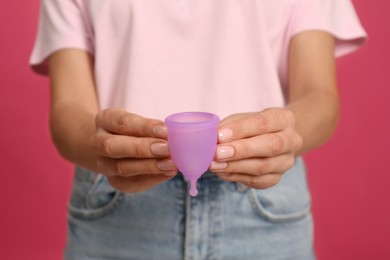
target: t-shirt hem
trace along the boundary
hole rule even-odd
[[[322,31],[330,34],[335,37],[336,41],[335,50],[335,57],[338,58],[354,52],[367,42],[368,38],[367,34],[363,31],[361,32],[349,33],[345,33],[335,32],[334,30],[324,27],[306,27],[301,29],[294,32],[291,37],[293,37],[301,33],[311,31]]]
[[[84,51],[92,55],[93,56],[94,55],[93,51],[89,48],[84,46],[76,45],[64,45],[60,46],[57,46],[38,54],[32,55],[30,60],[29,63],[30,67],[35,73],[46,76],[49,72],[48,63],[48,58],[55,53],[61,50],[70,49],[75,49]]]

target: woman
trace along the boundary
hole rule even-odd
[[[64,158],[77,165],[74,185],[69,208],[69,227],[66,259],[314,259],[312,219],[310,212],[310,199],[303,162],[299,156],[327,141],[337,125],[339,102],[335,72],[335,57],[349,53],[363,43],[366,36],[349,0],[300,0],[288,1],[244,0],[188,1],[180,0],[144,1],[130,0],[43,0],[38,35],[30,63],[35,71],[51,76],[51,108],[50,119],[53,141]],[[170,158],[165,125],[162,120],[169,114],[184,111],[211,111],[221,118],[217,151],[209,170],[198,182],[199,196],[191,198],[187,192],[187,184]]]

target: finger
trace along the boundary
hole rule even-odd
[[[99,155],[105,156],[111,158],[124,158],[128,157],[135,158],[148,158],[165,157],[169,156],[169,151],[167,142],[162,139],[152,138],[142,138],[123,135],[115,135],[101,132],[100,134],[94,136],[91,140],[91,145]]]
[[[168,159],[164,159],[160,160],[156,159],[144,159],[140,160],[128,159],[113,159],[105,157],[98,157],[97,163],[98,171],[103,174],[107,176],[114,176],[114,175],[126,177],[132,176],[149,174],[152,175],[160,174],[171,175],[177,172],[177,169],[172,160]]]
[[[122,192],[128,193],[132,193],[141,192],[147,190],[164,182],[174,177],[175,176],[153,175],[137,175],[139,176],[128,177],[116,176],[108,177],[110,184],[116,189]]]
[[[228,181],[234,182],[238,182],[250,187],[257,189],[266,189],[276,185],[280,180],[282,175],[280,174],[269,174],[258,176],[242,174],[234,174],[224,175],[221,173],[216,175],[222,179]]]
[[[280,131],[294,124],[294,117],[292,112],[286,109],[274,108],[268,109],[258,113],[253,113],[235,120],[225,122],[219,125],[219,142],[222,143],[234,140],[252,137],[258,135],[262,134],[275,132]]]
[[[217,173],[225,173],[240,174],[244,173],[246,175],[260,176],[268,174],[280,174],[285,172],[293,166],[295,161],[294,157],[290,155],[281,155],[276,157],[266,158],[255,158],[249,159],[230,162],[213,162],[211,165],[210,170]]]
[[[253,112],[249,112],[251,113],[239,113],[233,114],[221,120],[219,125],[222,126],[235,121],[241,119],[245,117],[247,117],[253,114]]]
[[[216,161],[231,161],[244,159],[248,158],[265,157],[271,157],[287,153],[290,153],[297,150],[302,144],[300,136],[295,133],[291,133],[287,131],[282,132],[265,134],[250,138],[237,140],[227,143],[217,145],[216,156]]]
[[[129,113],[126,111],[118,109],[109,109],[100,111],[96,117],[96,125],[98,129],[100,127],[111,133],[123,135],[135,136],[140,137],[153,137],[166,138],[166,128],[163,122],[158,120],[145,118],[141,116],[135,114]]]

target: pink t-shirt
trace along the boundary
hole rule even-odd
[[[258,111],[268,107],[280,107],[284,105],[287,86],[287,59],[288,47],[291,37],[300,32],[310,30],[324,30],[334,35],[337,39],[336,56],[350,53],[365,41],[366,34],[360,23],[350,0],[42,0],[41,13],[37,38],[30,62],[33,69],[40,73],[47,74],[46,58],[55,51],[66,48],[77,48],[91,53],[95,58],[95,74],[98,93],[101,108],[120,107],[144,116],[162,119],[172,113],[186,111],[206,111],[215,113],[222,118],[233,113],[253,111]]]

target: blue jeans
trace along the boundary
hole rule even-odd
[[[199,196],[193,197],[188,196],[188,185],[180,173],[169,181],[142,193],[124,194],[113,189],[104,176],[90,172],[81,168],[76,169],[75,181],[69,206],[69,215],[68,238],[65,256],[67,260],[153,259],[170,260],[189,259],[193,260],[204,259],[243,260],[264,259],[268,260],[279,259],[293,259],[302,260],[315,259],[313,249],[313,234],[312,217],[310,211],[310,195],[307,187],[305,170],[302,160],[298,158],[294,167],[285,173],[279,185],[266,190],[254,190],[238,184],[222,181],[209,171],[198,182]]]

